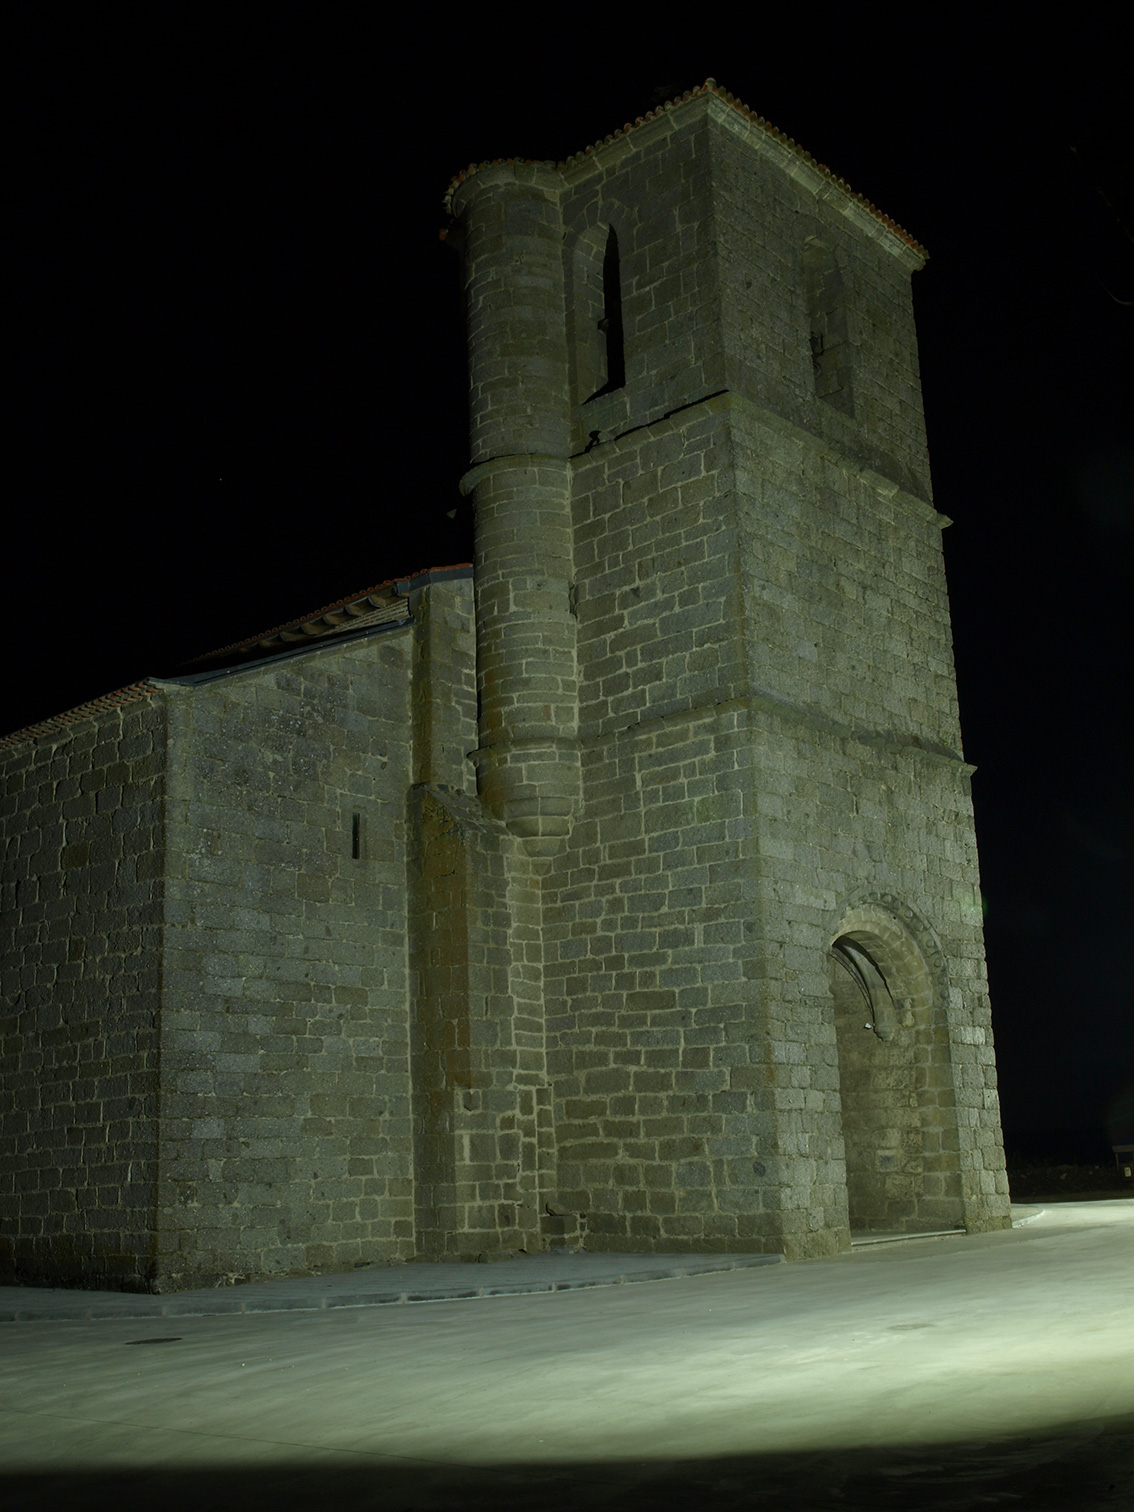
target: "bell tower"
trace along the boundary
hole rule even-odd
[[[450,194],[466,277],[471,372],[471,491],[477,518],[478,788],[483,805],[521,845],[538,884],[538,926],[524,939],[525,965],[536,971],[552,1131],[543,1207],[579,1216],[588,1247],[630,1250],[769,1250],[802,1257],[845,1249],[851,1229],[919,1231],[1008,1224],[967,766],[961,748],[938,515],[932,503],[909,282],[925,255],[912,238],[711,80],[563,164],[498,163],[468,170]]]

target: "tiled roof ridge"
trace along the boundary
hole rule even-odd
[[[97,696],[75,707],[23,728],[0,737],[0,750],[6,750],[29,741],[34,741],[55,734],[63,733],[88,719],[152,697],[156,689],[152,679],[147,678],[108,693]]]
[[[157,690],[155,678],[145,678],[114,691],[94,697],[75,707],[0,737],[0,751],[66,731],[90,718],[152,697]],[[232,645],[210,652],[187,665],[208,661],[254,646],[289,629],[309,623],[384,590],[399,588],[438,574],[460,572],[469,569],[470,563],[457,563],[423,569],[417,572],[392,578],[361,592],[349,595],[316,611]]]
[[[912,235],[849,185],[845,180],[817,160],[793,139],[780,131],[710,77],[701,84],[637,117],[584,149],[559,162],[518,157],[498,158],[471,164],[452,178],[444,198],[445,209],[451,213],[453,194],[462,182],[487,167],[510,164],[564,167],[592,154],[598,149],[628,134],[638,127],[703,94],[714,95],[746,119],[792,151],[825,178],[872,215],[884,226],[924,259],[928,257],[926,250]]]
[[[185,663],[190,666],[247,649],[284,632],[312,622],[343,608],[398,585],[440,573],[457,571],[470,567],[470,563],[458,563],[422,569],[414,573],[394,577],[355,593],[350,594],[319,609],[253,635],[245,639],[208,652]]]

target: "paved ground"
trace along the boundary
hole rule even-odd
[[[301,1284],[288,1306],[269,1311],[58,1318],[0,1324],[0,1500],[6,1508],[239,1508],[509,1509],[658,1508],[956,1509],[1020,1505],[1032,1512],[1125,1512],[1134,1498],[1134,1199],[1019,1211],[1023,1224],[1009,1233],[871,1245],[832,1260],[749,1266],[641,1284],[560,1285],[599,1277],[591,1262],[616,1260],[623,1274],[668,1268],[657,1256],[632,1267],[623,1256],[527,1260],[543,1290],[395,1306],[344,1305],[356,1277]],[[494,1285],[504,1284],[502,1266],[460,1268]],[[205,1296],[245,1306],[251,1287]],[[130,1302],[169,1305],[175,1298],[131,1298]]]
[[[367,1268],[344,1274],[283,1280],[160,1296],[38,1288],[0,1287],[0,1322],[83,1320],[321,1310],[457,1300],[582,1289],[684,1277],[783,1262],[779,1255],[639,1255],[548,1253],[483,1265],[440,1263]]]

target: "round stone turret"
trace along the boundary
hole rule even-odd
[[[476,524],[476,586],[479,719],[478,779],[482,799],[535,856],[550,856],[569,829],[579,796],[576,638],[574,617],[567,372],[561,225],[556,171],[532,165],[496,165],[467,179],[453,197],[464,261],[469,330],[471,467],[461,485],[474,501]]]

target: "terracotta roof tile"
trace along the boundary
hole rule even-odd
[[[712,94],[734,109],[747,120],[793,152],[823,177],[864,208],[892,233],[923,258],[929,257],[926,251],[910,234],[863,196],[854,191],[843,179],[813,157],[803,148],[717,83],[715,79],[709,78],[702,84],[625,124],[620,128],[562,162],[547,165],[562,168],[631,133],[638,127],[701,95]],[[459,184],[482,169],[499,164],[516,163],[533,163],[537,160],[514,157],[493,159],[471,165],[457,174],[449,184],[444,200],[446,210],[452,213],[452,197]]]
[[[410,575],[386,580],[374,586],[342,598],[317,610],[238,642],[217,649],[194,659],[185,665],[191,667],[256,650],[268,650],[280,643],[293,643],[362,628],[371,623],[380,623],[386,613],[404,603],[406,593],[424,579],[472,571],[470,563],[425,568]]]
[[[390,579],[359,593],[352,594],[309,614],[237,643],[215,650],[186,664],[192,668],[236,657],[242,652],[281,650],[308,639],[313,640],[368,627],[403,612],[407,592],[429,578],[470,574],[472,564],[464,563],[428,568],[404,577]],[[85,721],[124,706],[149,699],[157,692],[157,681],[147,678],[87,701],[81,705],[0,737],[0,751],[64,734]]]
[[[144,679],[117,690],[98,696],[76,707],[14,732],[0,737],[0,750],[6,750],[30,742],[34,742],[67,733],[74,727],[102,714],[112,712],[123,707],[150,699],[157,690],[152,679]]]

